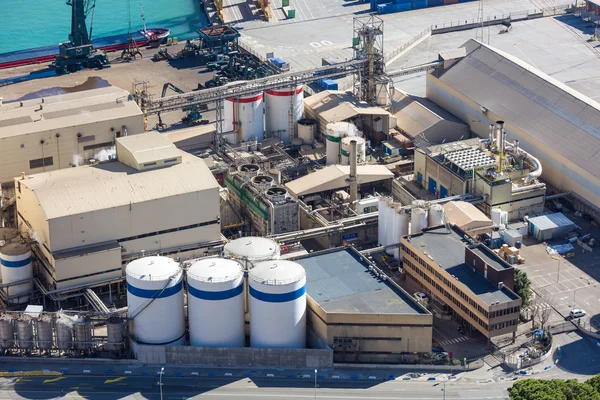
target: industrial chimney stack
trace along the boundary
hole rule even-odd
[[[353,139],[350,143],[351,147],[350,152],[350,171],[349,180],[350,196],[351,208],[356,209],[356,203],[358,196],[357,171],[357,141]]]

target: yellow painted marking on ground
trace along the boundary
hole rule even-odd
[[[19,383],[30,382],[33,380],[21,378],[17,378],[15,381],[15,383]]]
[[[56,377],[58,378],[48,379],[44,380],[43,382],[44,384],[49,383],[55,382],[65,379],[67,379],[67,377]]]
[[[103,383],[107,384],[112,383],[119,382],[128,378],[125,376],[121,376],[123,377],[119,377],[114,379],[111,379],[107,380]]]

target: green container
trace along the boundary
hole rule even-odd
[[[287,13],[287,15],[288,19],[292,19],[295,18],[295,10],[293,9],[289,9]]]
[[[288,7],[289,5],[289,0],[282,0],[282,7]]]
[[[358,37],[354,37],[353,39],[352,37],[352,47],[355,47],[359,45],[359,43],[360,39]]]

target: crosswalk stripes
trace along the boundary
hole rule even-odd
[[[444,346],[452,344],[456,344],[461,342],[469,340],[470,339],[466,336],[462,336],[460,337],[439,342],[440,345]]]

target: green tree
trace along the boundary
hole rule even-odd
[[[525,272],[519,269],[515,269],[514,276],[514,287],[515,291],[521,298],[523,302],[523,306],[525,307],[530,305],[532,295],[531,282]]]
[[[600,373],[592,378],[588,379],[585,383],[590,386],[594,388],[599,394],[600,392]]]
[[[568,380],[554,379],[550,380],[532,379],[526,379],[515,383],[509,390],[510,400],[600,400],[600,394],[593,386],[586,383],[581,383],[574,379]]]

